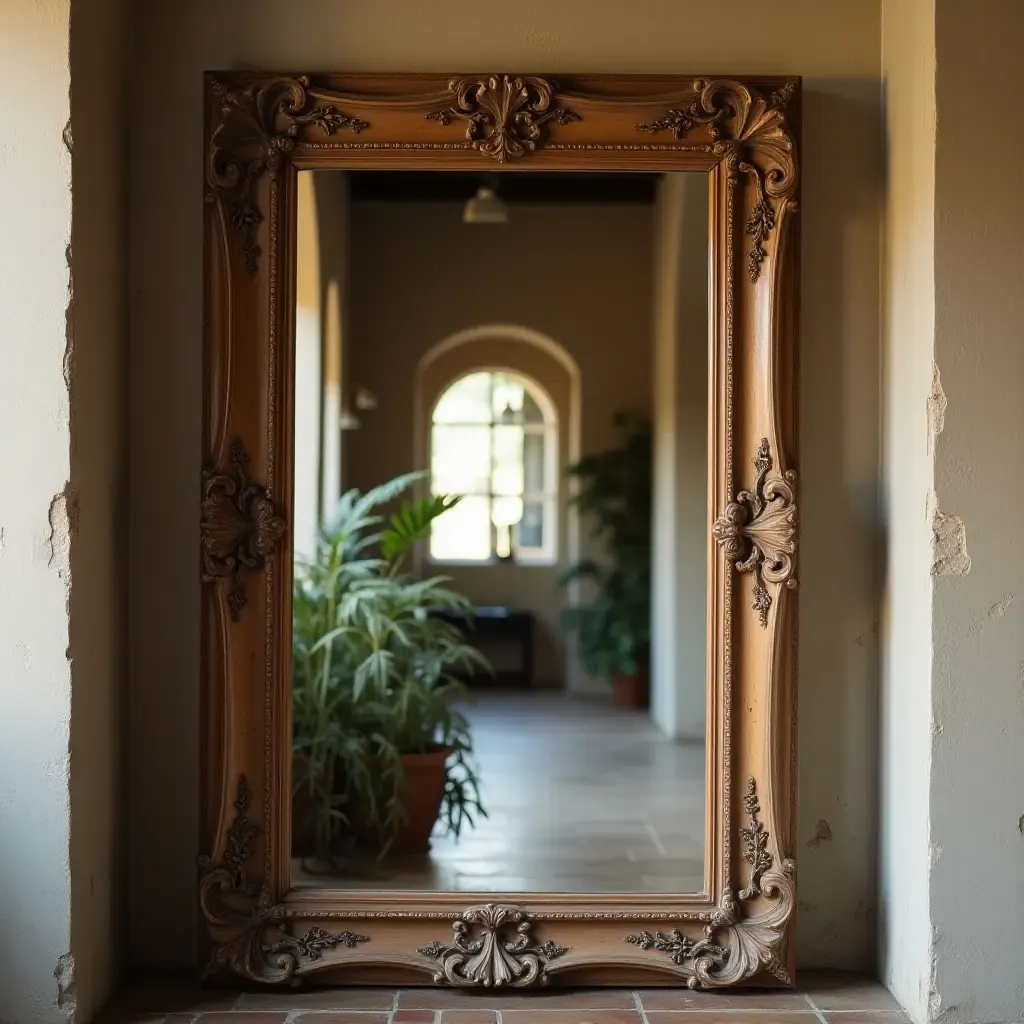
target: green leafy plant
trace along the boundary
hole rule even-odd
[[[463,640],[462,631],[449,620],[469,613],[468,601],[447,586],[443,576],[414,581],[401,568],[414,542],[428,535],[432,522],[458,502],[445,496],[406,501],[387,521],[379,513],[380,507],[400,497],[422,475],[410,473],[363,494],[353,490],[343,496],[331,521],[321,530],[316,558],[296,565],[293,607],[293,741],[296,806],[305,808],[316,850],[326,857],[347,836],[373,836],[384,854],[407,815],[401,799],[404,779],[402,754],[448,750],[442,819],[455,837],[478,814],[482,814],[468,721],[460,707],[469,697],[457,674],[475,665],[488,669],[486,660]]]
[[[582,518],[591,520],[591,536],[604,547],[604,559],[586,559],[566,569],[558,579],[563,588],[573,581],[582,581],[592,600],[564,610],[561,621],[564,632],[577,634],[580,659],[586,671],[602,679],[635,674],[649,658],[652,525],[652,437],[649,423],[619,414],[614,422],[626,433],[621,447],[583,458],[568,469],[578,488],[572,501]]]

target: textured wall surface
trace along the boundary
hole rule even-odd
[[[242,8],[230,0],[182,0],[175,4],[140,4],[132,134],[131,688],[131,910],[133,954],[140,961],[189,964],[194,959],[199,741],[199,596],[197,567],[201,402],[202,70],[221,67],[377,70],[465,70],[802,74],[804,78],[802,354],[800,745],[799,944],[801,963],[865,967],[873,962],[877,767],[877,609],[879,404],[880,12],[875,0],[841,5],[812,0],[744,1],[727,9],[691,0],[638,0],[628,5],[598,5],[580,0],[527,0],[515,5],[487,0],[400,0],[387,4],[253,0]]]
[[[1024,69],[1013,41],[1024,33],[1024,7],[1012,0],[937,1],[936,6],[935,307],[935,356],[944,398],[936,390],[929,410],[934,424],[942,408],[943,430],[935,439],[934,502],[933,532],[931,826],[931,922],[933,978],[932,1018],[958,1022],[1019,1021],[1024,1008],[1024,794],[1024,483],[1019,454],[1024,448],[1024,269],[1019,252],[1022,218],[1016,176],[1000,172],[1024,163],[1024,137],[1004,126],[1019,121]]]
[[[71,239],[71,155],[63,137],[69,116],[69,0],[5,0],[0,6],[0,79],[9,95],[31,96],[31,104],[15,103],[8,112],[0,154],[0,205],[3,227],[0,233],[0,308],[3,312],[3,371],[0,375],[0,700],[0,932],[0,1019],[18,1024],[48,1024],[66,1019],[58,1004],[58,979],[70,985],[71,918],[69,757],[72,667],[67,654],[72,545],[78,513],[71,489],[69,392],[64,370],[69,338],[69,265],[66,251]]]
[[[887,121],[888,169],[887,212],[883,246],[885,282],[883,396],[883,499],[886,516],[886,568],[882,607],[882,705],[880,855],[880,935],[883,978],[919,1022],[925,1018],[931,981],[929,920],[929,806],[927,797],[931,757],[931,503],[935,441],[926,412],[933,375],[934,331],[935,75],[934,48],[934,0],[886,0],[883,7],[883,68]]]

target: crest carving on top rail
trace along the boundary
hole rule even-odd
[[[449,83],[449,91],[454,95],[454,105],[427,113],[426,117],[446,126],[457,120],[466,124],[465,136],[479,152],[501,163],[520,157],[536,149],[543,142],[542,125],[552,119],[561,126],[580,120],[580,116],[568,107],[553,106],[554,84],[542,78],[491,75],[483,78],[453,78]]]
[[[794,139],[785,120],[784,111],[796,90],[796,82],[788,82],[765,98],[741,83],[731,80],[698,80],[694,82],[695,97],[690,103],[668,109],[665,114],[635,126],[637,130],[652,134],[668,131],[676,141],[683,141],[694,128],[704,127],[713,141],[713,151],[726,155],[731,180],[735,180],[738,172],[748,175],[753,179],[756,198],[743,229],[753,242],[747,254],[747,272],[752,284],[758,281],[766,254],[764,244],[777,224],[781,207],[787,203],[790,210],[796,207],[791,197],[798,182]]]
[[[777,868],[769,848],[769,835],[760,820],[755,778],[750,777],[743,800],[749,823],[740,829],[744,860],[750,867],[748,885],[736,894],[728,888],[699,937],[689,936],[677,929],[669,932],[642,931],[625,935],[624,941],[644,951],[652,950],[665,956],[675,965],[687,971],[687,986],[693,989],[733,985],[767,971],[786,985],[791,980],[781,953],[787,924],[793,910],[795,862],[783,858]],[[754,898],[771,901],[768,909],[750,915],[745,906]]]
[[[239,620],[246,602],[245,577],[248,571],[262,568],[268,555],[285,532],[286,525],[264,488],[251,482],[249,475],[249,458],[242,442],[237,439],[233,442],[230,468],[217,472],[209,471],[204,474],[201,510],[201,541],[204,569],[202,577],[203,584],[212,584],[223,578],[230,578],[232,582],[227,599],[233,621]]]
[[[767,627],[769,614],[773,601],[766,584],[796,589],[797,583],[794,562],[797,545],[797,508],[795,502],[796,475],[793,471],[769,475],[773,465],[769,441],[763,437],[753,462],[756,472],[753,491],[742,490],[727,506],[724,514],[713,524],[712,532],[725,554],[739,572],[753,574],[753,596],[752,607],[758,614],[762,627]]]
[[[218,102],[218,121],[210,136],[206,173],[208,199],[224,198],[231,225],[241,237],[240,251],[249,275],[256,275],[262,250],[257,240],[263,214],[254,198],[255,181],[266,173],[276,177],[284,156],[292,150],[300,131],[313,125],[327,137],[343,130],[358,133],[369,127],[369,123],[346,114],[338,106],[339,98],[326,91],[311,87],[309,77],[282,77],[259,81],[242,88],[234,88],[215,80],[211,86]]]

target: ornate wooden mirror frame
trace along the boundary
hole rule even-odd
[[[796,339],[799,80],[589,76],[277,75],[225,73],[206,76],[204,469],[201,517],[203,672],[205,686],[204,853],[200,860],[199,898],[212,972],[257,982],[403,983],[466,986],[561,984],[686,984],[697,987],[793,982],[796,573]],[[618,895],[389,893],[296,890],[290,881],[290,731],[292,398],[297,170],[308,168],[485,170],[499,163],[507,170],[700,170],[711,174],[710,250],[708,708],[705,882],[701,894]]]

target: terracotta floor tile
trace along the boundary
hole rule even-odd
[[[901,1008],[896,1000],[881,983],[853,973],[834,971],[809,971],[799,974],[799,984],[813,1005],[820,1010],[875,1010],[899,1012]]]
[[[436,1013],[434,1010],[400,1009],[394,1014],[394,1024],[435,1024],[436,1020]]]
[[[786,1011],[745,1010],[723,1012],[710,1010],[679,1010],[646,1012],[647,1024],[819,1024],[819,1018],[809,1010],[805,1013]]]
[[[486,1010],[447,1010],[442,1012],[441,1019],[441,1024],[495,1024],[497,1017],[496,1011]]]
[[[288,1018],[290,1024],[388,1024],[390,1014],[386,1012],[362,1011],[344,1011],[328,1012],[318,1011],[320,1012],[303,1013],[297,1016]],[[202,1019],[198,1024],[203,1024]]]
[[[824,1015],[826,1020],[830,1024],[909,1024],[909,1019],[904,1011],[865,1010],[861,1011],[826,1011]]]
[[[331,1010],[371,1010],[390,1011],[394,1004],[394,989],[318,988],[304,990],[244,993],[238,1003],[238,1009]]]
[[[399,994],[398,1009],[486,1009],[506,1011],[523,1010],[591,1009],[596,1010],[635,1009],[632,991],[617,989],[547,991],[543,993],[519,992],[512,990],[500,990],[465,992],[448,989],[403,989]]]
[[[198,1018],[199,1024],[285,1024],[288,1015],[283,1012],[256,1012],[226,1012],[203,1013]]]
[[[589,1010],[575,1009],[553,1010],[541,1012],[537,1009],[502,1010],[501,1017],[502,1024],[642,1024],[642,1018],[637,1010]]]
[[[638,992],[644,1011],[686,1010],[758,1010],[812,1012],[804,995],[797,991],[782,989],[754,989],[731,991],[694,991],[686,989],[649,989]]]

